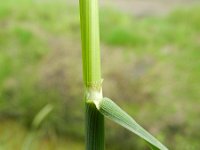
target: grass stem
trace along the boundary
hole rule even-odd
[[[85,94],[86,116],[86,150],[104,150],[104,116],[99,112],[94,104],[89,102],[92,97],[96,98],[96,95],[100,95],[100,99],[101,97],[101,86],[102,82],[101,75],[100,54],[99,33],[99,23],[98,4],[98,0],[80,0],[80,13],[81,27],[82,49],[83,70],[83,74],[85,89]]]

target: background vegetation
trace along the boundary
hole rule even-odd
[[[77,5],[71,4],[64,1],[45,1],[7,0],[0,3],[0,122],[0,150],[20,150],[27,136],[31,131],[31,125],[34,117],[45,105],[50,104],[54,107],[53,111],[48,115],[37,130],[31,150],[80,150],[84,149],[84,112],[82,98],[83,94],[82,90],[83,86],[82,81],[79,12]],[[100,15],[102,50],[102,65],[104,81],[104,94],[114,99],[136,119],[141,124],[171,149],[180,150],[195,150],[200,149],[199,139],[200,135],[200,104],[200,34],[200,4],[189,8],[179,8],[164,16],[135,16],[112,8],[102,7]],[[117,150],[148,149],[143,141],[117,125],[106,120],[107,131],[106,136],[107,140],[106,144],[108,150]]]

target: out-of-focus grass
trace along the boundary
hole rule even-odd
[[[84,149],[84,146],[82,142],[66,138],[61,138],[50,132],[48,134],[44,134],[44,132],[40,131],[38,131],[38,132],[33,140],[33,142],[31,145],[31,149],[29,150],[56,150],[62,150],[66,149],[68,150],[72,149],[77,150]],[[3,150],[13,150],[13,149],[17,150],[21,150],[22,146],[21,142],[22,143],[23,143],[28,132],[27,131],[21,124],[11,121],[5,121],[7,122],[2,122],[0,126],[0,134],[1,132],[0,139],[0,149]]]
[[[200,5],[189,9],[180,9],[173,12],[167,16],[162,18],[156,17],[138,18],[112,10],[102,8],[101,15],[101,36],[103,55],[103,66],[105,83],[104,87],[106,96],[116,99],[131,114],[151,132],[159,137],[170,149],[191,150],[200,148],[199,141],[200,135],[197,131],[199,130],[199,117],[200,111],[199,106],[200,92],[200,50]],[[4,141],[4,150],[14,149],[12,147],[19,147],[28,131],[20,124],[15,122],[21,122],[24,126],[29,127],[34,117],[41,108],[48,103],[50,103],[55,106],[55,110],[43,124],[39,132],[43,134],[36,139],[38,147],[44,145],[49,146],[41,149],[60,149],[64,148],[75,149],[82,149],[83,133],[83,111],[81,101],[81,59],[80,42],[79,17],[78,8],[61,1],[44,1],[8,0],[0,4],[0,118],[6,122],[8,118],[16,121],[14,121],[1,124],[0,129],[0,142]],[[109,149],[145,149],[141,141],[124,130],[113,124],[108,123],[109,131],[107,136]],[[61,136],[69,137],[69,142]],[[118,140],[124,143],[121,145],[117,144]]]

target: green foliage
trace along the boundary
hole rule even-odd
[[[168,145],[170,149],[185,150],[195,150],[200,148],[198,139],[200,138],[199,129],[199,113],[200,85],[200,74],[199,70],[200,64],[199,45],[199,16],[200,10],[198,6],[183,10],[182,8],[165,17],[154,17],[136,18],[133,16],[117,12],[116,10],[102,10],[100,13],[101,30],[102,50],[109,54],[103,58],[103,76],[106,81],[104,85],[105,90],[105,94],[114,99],[119,99],[118,103],[131,115],[149,131]],[[64,147],[71,146],[78,150],[83,149],[83,115],[83,110],[77,110],[76,107],[82,107],[80,96],[82,95],[81,88],[76,88],[81,86],[81,68],[77,67],[80,63],[80,48],[79,25],[79,19],[78,8],[73,6],[64,4],[60,1],[56,2],[51,1],[39,3],[35,1],[19,0],[6,0],[0,4],[0,109],[1,129],[0,142],[4,141],[7,149],[13,150],[23,142],[23,137],[27,130],[15,123],[8,123],[3,127],[3,119],[11,118],[30,127],[33,119],[37,112],[49,102],[55,106],[54,110],[46,121],[41,127],[43,133],[49,135],[49,140],[43,136],[41,142],[38,138],[36,141],[40,145],[45,145],[45,149],[57,149],[59,145]],[[133,136],[128,132],[111,123],[107,123],[106,128],[110,132],[106,134],[108,149],[115,150],[128,149],[148,149],[140,139]],[[123,31],[125,32],[124,38],[129,42],[119,41],[118,37],[112,36]],[[65,144],[57,135],[64,135],[73,139],[65,139],[69,144]],[[62,67],[66,68],[66,72],[60,71]],[[137,36],[141,37],[138,40],[133,38]],[[10,129],[12,129],[12,134],[9,133]],[[118,61],[117,65],[113,60]],[[120,140],[122,145],[118,144]],[[27,35],[28,39],[24,39]]]
[[[111,120],[117,123],[142,138],[149,142],[149,143],[153,145],[153,149],[167,150],[167,148],[163,145],[149,133],[144,129],[133,119],[123,110],[111,100],[108,98],[103,98],[99,103],[97,106],[97,107],[102,114]]]

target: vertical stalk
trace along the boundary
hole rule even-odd
[[[82,48],[83,70],[83,76],[85,88],[85,94],[86,116],[86,150],[104,150],[104,119],[103,115],[99,112],[94,104],[95,103],[91,103],[91,99],[93,101],[99,98],[102,98],[101,87],[102,82],[101,75],[100,55],[99,32],[99,23],[98,4],[98,0],[79,0],[80,4],[80,12],[81,28]]]

